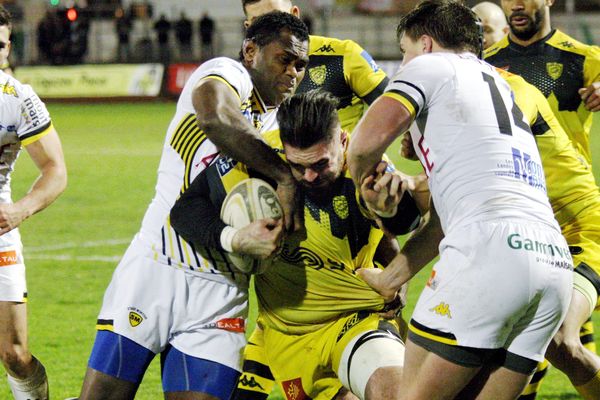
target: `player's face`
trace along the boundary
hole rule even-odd
[[[244,10],[246,15],[246,19],[244,23],[245,28],[248,28],[257,17],[272,11],[276,11],[287,12],[299,18],[299,11],[298,7],[292,5],[289,0],[260,0],[258,2],[246,5]]]
[[[501,5],[512,33],[516,37],[521,40],[529,40],[542,28],[547,10],[546,0],[502,0]]]
[[[421,41],[417,40],[415,41],[405,34],[402,34],[400,41],[400,49],[403,54],[403,58],[402,65],[406,65],[409,62],[416,57],[425,53],[425,51]]]
[[[8,58],[10,50],[10,41],[9,39],[10,35],[10,31],[8,26],[4,25],[0,27],[0,64],[5,62]]]
[[[283,31],[280,36],[280,40],[276,40],[262,47],[254,46],[249,53],[247,59],[250,64],[250,72],[253,83],[258,90],[266,104],[272,106],[278,105],[286,98],[292,95],[304,75],[306,66],[308,62],[308,41],[303,42],[287,31]]]
[[[305,149],[301,149],[285,144],[284,147],[287,159],[293,175],[296,180],[307,192],[318,195],[326,193],[327,191],[337,179],[341,175],[344,163],[344,148],[346,140],[346,136],[341,130],[338,123],[333,129],[336,129],[337,134],[329,142],[323,141]]]

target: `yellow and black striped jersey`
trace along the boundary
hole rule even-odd
[[[588,86],[594,82],[600,81],[600,47],[582,44],[559,30],[553,30],[548,36],[528,46],[521,46],[511,41],[507,36],[485,51],[485,60],[498,67],[519,75],[539,89],[547,99],[557,119],[572,141],[579,152],[591,163],[591,158],[589,136],[593,118],[592,113],[585,109],[577,90]]]
[[[499,74],[509,83],[515,95],[515,101],[529,122],[539,150],[545,175],[548,195],[555,217],[562,228],[567,224],[573,224],[580,218],[594,214],[600,216],[600,192],[588,164],[575,149],[564,130],[558,122],[543,94],[536,88],[517,75],[498,69]],[[581,229],[588,229],[582,224]]]
[[[138,237],[144,244],[153,250],[154,258],[164,264],[182,269],[191,273],[210,273],[212,278],[228,280],[231,276],[231,270],[219,270],[211,258],[202,257],[191,244],[182,239],[171,226],[168,214],[176,200],[190,185],[197,175],[209,165],[218,155],[218,150],[198,126],[192,100],[193,90],[201,80],[214,79],[222,82],[229,86],[239,99],[240,112],[259,130],[273,130],[276,123],[275,109],[267,108],[254,88],[249,74],[242,64],[232,59],[221,57],[203,63],[192,75],[186,84],[178,101],[176,112],[168,127],[158,171],[158,178],[155,195],[145,214]]]
[[[321,89],[331,93],[339,99],[338,114],[343,129],[350,132],[358,122],[367,104],[371,104],[378,96],[382,94],[388,81],[385,72],[379,68],[367,51],[363,49],[353,41],[311,35],[309,43],[309,62],[304,78],[295,92],[300,93],[315,89]]]
[[[355,269],[374,267],[374,255],[384,233],[368,218],[367,212],[360,203],[359,195],[346,169],[334,184],[333,194],[326,200],[315,200],[303,191],[305,229],[285,238],[280,255],[264,273],[255,276],[255,287],[259,305],[260,322],[283,332],[298,334],[317,330],[321,324],[330,322],[343,315],[361,310],[381,310],[384,306],[384,299],[355,274]],[[255,174],[244,165],[224,156],[203,171],[178,201],[172,211],[173,221],[178,232],[192,242],[201,253],[209,252],[221,271],[230,267],[221,247],[219,236],[225,224],[219,219],[219,210],[228,192],[240,181]]]

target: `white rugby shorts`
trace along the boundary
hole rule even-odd
[[[27,294],[26,275],[21,241],[19,232],[16,229],[0,236],[0,301],[13,302],[25,302]]]
[[[476,223],[456,229],[444,238],[440,245],[440,259],[433,268],[432,274],[417,303],[412,319],[427,328],[426,332],[412,331],[417,334],[442,343],[484,349],[503,349],[532,360],[541,361],[548,345],[566,315],[572,291],[572,260],[565,240],[559,232],[544,224],[524,222],[493,221]]]
[[[246,341],[244,333],[216,328],[215,323],[225,318],[239,318],[245,320],[247,316],[248,302],[247,287],[211,280],[155,261],[152,256],[152,251],[134,239],[115,271],[105,294],[98,322],[98,329],[108,329],[128,338],[156,353],[160,353],[169,344],[188,355],[217,362],[241,371],[241,357]]]

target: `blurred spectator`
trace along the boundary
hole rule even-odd
[[[60,64],[64,63],[64,56],[66,52],[67,44],[67,37],[64,25],[57,14],[53,9],[48,9],[45,15],[38,25],[37,32],[37,43],[41,63]]]
[[[88,40],[90,24],[86,14],[81,12],[79,8],[75,7],[76,16],[73,20],[65,19],[67,34],[67,51],[65,60],[67,64],[81,64],[88,48]]]
[[[180,59],[188,59],[193,57],[192,47],[191,46],[192,32],[193,30],[192,23],[186,16],[183,11],[179,20],[175,24],[174,28],[176,37],[179,47],[179,51]]]
[[[115,27],[118,38],[117,59],[118,62],[127,62],[131,60],[130,43],[130,34],[133,26],[131,13],[125,11],[122,7],[118,7],[115,13]]]
[[[154,25],[154,29],[157,35],[158,48],[160,60],[160,62],[164,63],[168,63],[170,58],[169,43],[169,32],[171,29],[171,23],[167,20],[165,15],[163,13],[160,18]]]
[[[200,29],[201,49],[201,59],[206,60],[212,58],[214,55],[214,39],[215,23],[213,19],[209,16],[207,12],[204,12],[200,21],[199,25]]]

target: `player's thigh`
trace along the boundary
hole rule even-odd
[[[382,395],[388,392],[393,393],[400,388],[400,378],[404,361],[404,344],[400,338],[396,321],[382,319],[376,314],[370,314],[348,329],[343,329],[344,333],[336,332],[337,339],[332,352],[332,365],[343,385],[361,398],[365,398],[366,392],[391,399],[396,394]],[[346,321],[351,321],[356,318],[352,316]]]
[[[0,240],[0,350],[4,351],[9,347],[16,345],[27,347],[27,291],[25,273],[25,267],[22,256],[20,242],[9,245],[5,242],[9,239],[10,243],[18,239],[15,238],[6,238],[2,237]],[[10,237],[11,232],[7,233]]]
[[[402,399],[413,400],[454,399],[459,392],[465,387],[478,372],[481,367],[469,367],[457,364],[419,345],[412,342],[409,335],[406,345],[406,351],[403,380],[402,395]]]
[[[502,367],[492,371],[477,398],[479,400],[510,400],[518,398],[526,387],[532,375],[521,373]]]
[[[3,301],[0,301],[0,352],[3,353],[13,346],[17,345],[27,349],[27,303],[19,303]]]
[[[126,400],[133,399],[140,383],[129,382],[104,373],[88,367],[84,380],[79,400]]]

